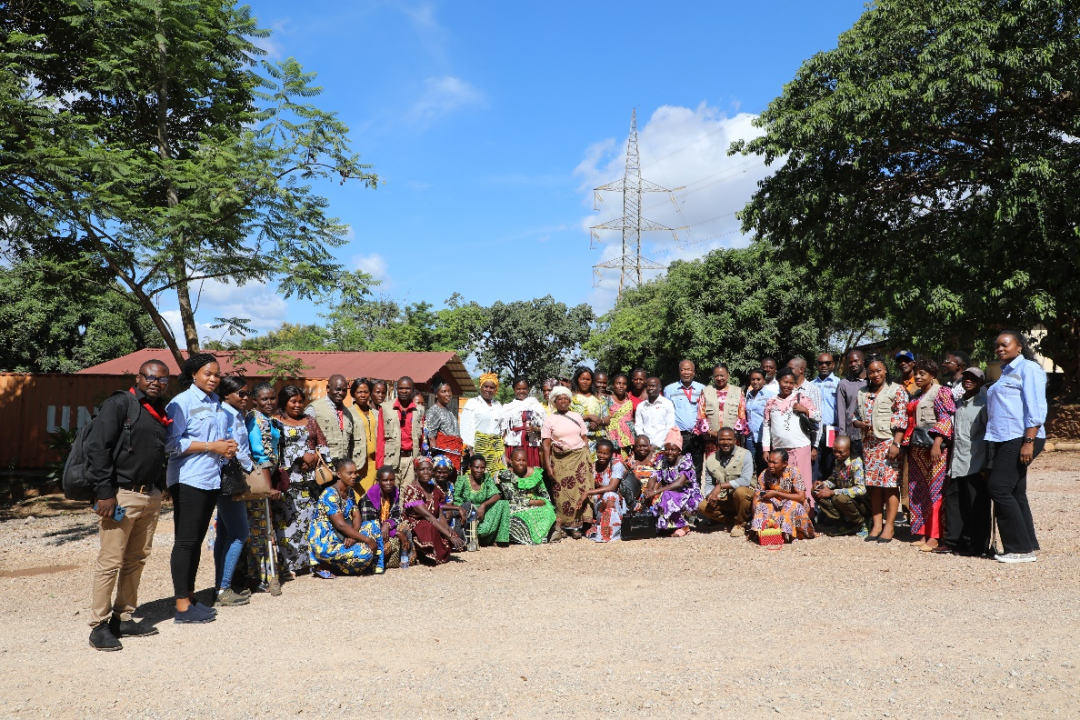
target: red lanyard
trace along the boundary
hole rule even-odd
[[[159,423],[166,427],[173,422],[171,418],[164,417],[157,412],[144,397],[144,399],[140,401],[140,405]],[[133,387],[128,391],[137,396]]]
[[[693,390],[692,384],[691,386],[687,387],[684,386],[682,389],[687,398],[688,402],[692,404],[694,403],[692,396]]]

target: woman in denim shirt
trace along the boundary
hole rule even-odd
[[[167,470],[167,484],[174,503],[175,537],[171,560],[176,612],[174,619],[176,623],[206,623],[215,619],[216,611],[196,601],[194,587],[201,554],[201,549],[220,490],[221,467],[237,453],[237,441],[228,438],[229,416],[215,393],[221,378],[219,365],[211,354],[192,355],[184,364],[178,383],[184,390],[171,401],[165,410],[170,421],[166,439],[166,451],[170,457]]]
[[[988,480],[988,491],[993,500],[1004,553],[995,557],[1000,563],[1035,562],[1039,547],[1026,494],[1027,467],[1042,450],[1045,443],[1046,395],[1046,373],[1033,359],[1034,355],[1024,338],[1016,331],[1002,331],[995,340],[995,353],[1001,362],[1001,377],[987,391],[987,426],[985,438],[989,448],[991,470]]]

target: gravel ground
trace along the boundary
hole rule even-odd
[[[282,597],[255,596],[248,607],[221,609],[218,621],[204,626],[175,626],[171,621],[168,557],[172,541],[170,518],[164,517],[143,582],[142,614],[160,627],[158,637],[126,640],[122,653],[96,653],[87,645],[90,568],[97,542],[92,516],[85,512],[0,522],[0,717],[232,717],[334,716],[361,711],[387,716],[458,717],[649,715],[660,717],[992,717],[1080,716],[1080,608],[1075,518],[1080,496],[1080,455],[1056,452],[1039,458],[1028,482],[1043,553],[1036,564],[1007,566],[984,560],[922,554],[904,542],[873,546],[854,538],[819,538],[770,552],[720,533],[604,545],[583,541],[538,548],[486,549],[440,568],[416,567],[375,577],[322,580],[305,577],[285,585]],[[200,586],[212,584],[212,562],[204,552]],[[51,568],[47,574],[10,576],[28,568]]]

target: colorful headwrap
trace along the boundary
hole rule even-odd
[[[422,463],[434,464],[431,458],[424,455],[420,455],[414,458],[414,466],[418,469]]]
[[[683,447],[683,442],[680,431],[674,427],[669,430],[665,440],[665,445],[675,445],[680,451]]]
[[[479,386],[481,387],[488,382],[494,383],[497,391],[500,383],[499,379],[497,374],[489,372],[482,374],[479,378]]]
[[[449,457],[445,455],[437,455],[433,461],[433,467],[436,469],[442,467],[450,468],[451,470],[455,470],[454,466]]]

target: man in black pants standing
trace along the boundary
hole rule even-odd
[[[132,620],[142,572],[150,555],[165,483],[165,444],[167,420],[161,395],[169,382],[169,370],[163,362],[151,359],[140,367],[134,386],[126,393],[116,393],[102,404],[85,439],[86,477],[96,489],[95,513],[99,516],[100,549],[94,573],[92,600],[90,645],[96,649],[110,651],[123,649],[119,637],[154,635],[158,629]],[[128,418],[135,416],[135,421],[127,428]]]

